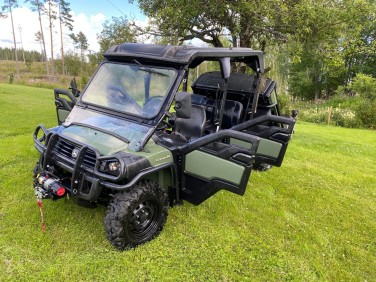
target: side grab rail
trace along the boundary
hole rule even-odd
[[[36,148],[40,153],[44,153],[44,152],[46,149],[45,143],[46,143],[49,132],[43,125],[38,125],[34,131],[33,136],[34,144]],[[41,129],[43,131],[43,135],[42,136],[38,138],[38,134]],[[44,143],[44,144],[42,143],[43,141]]]
[[[72,93],[66,90],[62,89],[56,89],[58,88],[54,89],[55,100],[57,100],[61,103],[62,103],[65,108],[70,110],[72,109],[72,105],[71,107],[66,100],[66,99],[60,97],[60,94],[65,95],[70,99],[73,104],[76,104],[77,100]]]
[[[295,120],[292,118],[285,117],[272,115],[268,115],[264,116],[261,116],[242,123],[231,128],[233,130],[238,130],[240,131],[245,130],[253,126],[255,126],[261,124],[265,122],[274,122],[284,124],[289,126],[286,128],[281,128],[281,131],[287,133],[287,134],[291,134],[293,130],[295,124]]]

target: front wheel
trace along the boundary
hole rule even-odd
[[[139,245],[151,240],[160,233],[166,221],[168,213],[168,197],[166,191],[161,188],[156,182],[145,180],[138,183],[128,191],[120,192],[115,195],[108,207],[104,221],[107,238],[114,246],[121,250],[133,248]]]

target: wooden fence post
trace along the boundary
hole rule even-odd
[[[328,126],[330,126],[331,118],[332,107],[328,107]]]

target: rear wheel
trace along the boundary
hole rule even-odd
[[[162,229],[166,221],[168,213],[168,197],[166,192],[157,183],[146,180],[138,183],[128,191],[121,192],[116,194],[110,203],[104,220],[107,238],[114,246],[121,250],[133,248],[152,239],[158,235]]]

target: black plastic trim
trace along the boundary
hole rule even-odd
[[[131,181],[126,184],[118,184],[105,181],[101,180],[100,184],[107,188],[114,190],[121,191],[131,188],[134,185],[142,178],[147,175],[154,173],[158,171],[163,170],[168,168],[172,168],[174,172],[173,175],[175,176],[177,170],[176,165],[173,163],[169,163],[158,166],[150,168],[142,171],[137,174]],[[174,185],[176,182],[176,177],[175,177],[174,178]]]
[[[82,175],[81,168],[88,148],[86,146],[79,148],[79,151],[74,167],[72,175],[71,184],[72,193],[75,194],[77,194],[73,192],[78,190],[76,189],[78,188],[80,183],[82,183]]]

